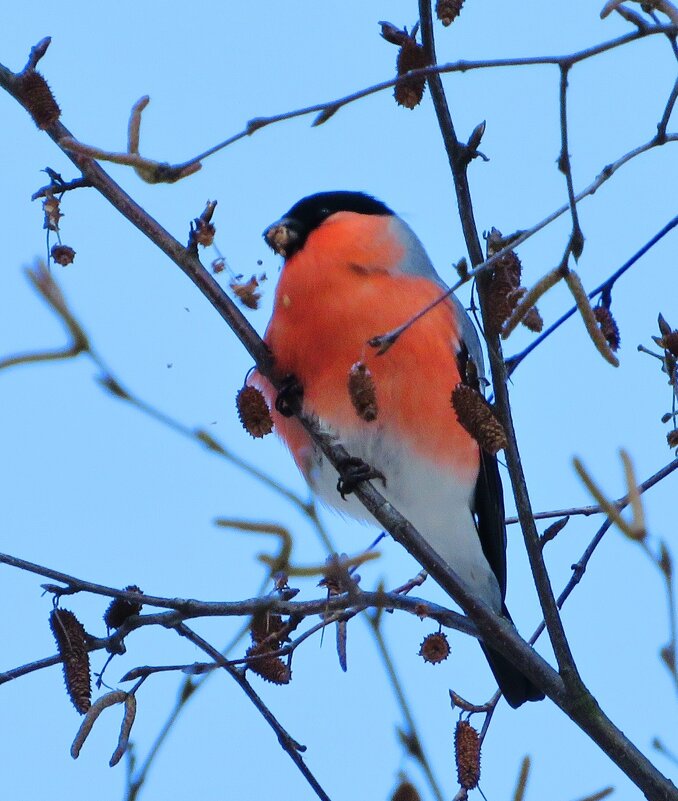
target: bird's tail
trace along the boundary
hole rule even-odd
[[[538,701],[544,699],[544,693],[526,676],[502,654],[480,642],[481,647],[486,657],[492,672],[503,695],[510,706],[516,708],[520,706],[527,701]],[[507,618],[511,620],[505,605],[503,611]]]

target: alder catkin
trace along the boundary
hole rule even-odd
[[[480,775],[480,741],[478,732],[474,729],[468,721],[458,721],[455,731],[455,753],[458,781],[461,787],[468,790],[478,786]]]
[[[508,443],[504,428],[490,405],[481,394],[471,387],[460,383],[453,390],[451,400],[459,422],[462,426],[478,443],[483,450],[492,455],[505,448]]]
[[[70,699],[78,712],[84,714],[91,707],[91,683],[89,659],[86,643],[87,636],[83,626],[74,614],[67,609],[55,608],[50,615],[50,626],[53,633],[62,662],[65,684]]]
[[[246,431],[254,438],[262,438],[273,430],[273,421],[266,401],[262,393],[254,386],[245,386],[237,392],[236,401],[237,411],[241,423]]]

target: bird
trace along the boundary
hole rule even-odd
[[[483,355],[479,337],[461,302],[452,294],[403,332],[394,345],[380,355],[367,341],[402,324],[440,295],[445,286],[412,228],[382,201],[359,191],[328,191],[304,197],[264,231],[264,240],[284,261],[275,293],[273,311],[263,339],[271,352],[283,386],[278,390],[256,370],[248,381],[265,395],[275,427],[315,495],[324,503],[357,520],[376,522],[351,492],[361,480],[377,479],[379,491],[425,538],[433,549],[494,612],[512,621],[506,607],[506,536],[503,494],[496,456],[485,452],[459,422],[451,402],[452,389],[462,381],[469,362],[482,374]],[[501,692],[512,707],[543,698],[543,693],[500,653],[480,641]],[[340,477],[295,416],[301,409],[352,456]],[[349,376],[357,367],[369,376],[376,404],[374,414],[359,416],[347,387]]]

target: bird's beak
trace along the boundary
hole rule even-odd
[[[291,220],[284,218],[269,226],[264,232],[263,236],[266,242],[273,251],[286,258],[295,250],[295,246],[299,242],[300,236],[299,232],[293,224]]]

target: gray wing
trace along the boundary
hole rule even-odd
[[[421,242],[409,226],[401,218],[393,217],[393,223],[398,226],[398,232],[406,250],[406,258],[399,266],[403,273],[424,277],[435,282],[445,291],[449,288],[435,270]],[[448,298],[456,311],[460,326],[461,339],[477,368],[479,377],[484,378],[484,366],[482,349],[479,337],[475,327],[460,300],[453,294]]]

